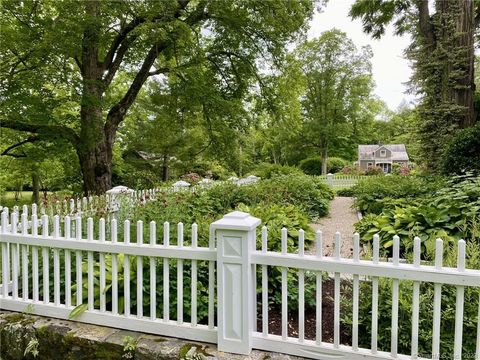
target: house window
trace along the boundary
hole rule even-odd
[[[367,164],[367,168],[373,167],[373,163],[372,162],[368,162]]]
[[[380,157],[386,157],[387,153],[386,154],[386,150],[380,150]]]

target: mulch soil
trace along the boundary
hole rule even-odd
[[[334,279],[323,280],[322,295],[322,341],[333,343],[334,331]],[[282,315],[280,307],[270,307],[268,314],[268,334],[281,335],[282,329]],[[305,339],[311,340],[315,340],[316,336],[316,313],[315,308],[305,308]],[[288,315],[288,336],[298,338],[298,311],[290,311]],[[347,329],[345,325],[340,324],[340,341],[342,344],[349,345],[351,340],[348,334],[350,329]],[[260,306],[258,310],[257,327],[257,331],[262,332],[262,319],[261,315],[262,311]]]

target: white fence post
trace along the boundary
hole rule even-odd
[[[218,350],[227,352],[245,354],[249,354],[252,349],[252,334],[254,326],[254,320],[251,315],[254,311],[254,296],[255,292],[253,279],[255,275],[251,261],[251,252],[255,250],[256,232],[257,226],[261,223],[260,219],[251,216],[243,212],[236,211],[226,215],[221,219],[211,224],[212,229],[216,230],[217,250],[217,275],[218,297]]]
[[[334,184],[333,183],[333,175],[334,174],[328,173],[326,177],[327,177],[327,180],[326,181],[328,186],[332,188]]]

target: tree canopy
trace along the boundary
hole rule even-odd
[[[315,5],[310,1],[278,2],[261,2],[252,0],[194,1],[185,0],[155,1],[21,1],[2,1],[1,31],[1,89],[0,126],[27,133],[24,140],[66,142],[75,149],[82,172],[85,192],[102,192],[111,187],[113,147],[117,132],[145,83],[155,76],[174,73],[181,77],[184,70],[194,67],[208,72],[214,86],[225,99],[242,98],[251,81],[258,76],[258,62],[280,58],[285,50],[285,44],[294,40],[304,29]],[[202,105],[210,111],[215,111],[206,98]]]

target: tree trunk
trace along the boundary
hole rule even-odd
[[[162,181],[168,181],[169,177],[169,170],[168,159],[168,155],[164,155],[163,159],[162,170]]]
[[[325,146],[321,151],[321,166],[322,166],[321,170],[321,174],[323,175],[327,175],[327,162],[328,158],[327,149]]]
[[[443,21],[439,24],[440,28],[439,31],[448,31],[443,36],[452,36],[450,52],[456,54],[455,63],[449,63],[447,78],[444,86],[448,87],[444,93],[448,96],[447,100],[462,107],[463,109],[463,116],[458,119],[458,126],[461,128],[467,128],[473,126],[475,122],[474,97],[475,88],[474,75],[474,63],[475,59],[474,48],[475,18],[475,13],[473,0],[452,0],[444,1],[437,1],[437,8]],[[448,21],[454,21],[454,30],[448,26]],[[455,84],[453,85],[449,83],[453,75]]]
[[[464,73],[463,77],[459,81],[461,87],[454,87],[454,98],[457,103],[465,108],[465,117],[460,120],[460,127],[465,128],[473,126],[475,122],[474,99],[475,86],[474,77],[474,60],[475,62],[474,45],[475,15],[473,0],[459,0],[461,9],[457,24],[457,30],[460,34],[458,46],[465,48],[465,56],[462,57]]]
[[[40,180],[37,168],[32,171],[32,203],[38,204],[40,199]]]

